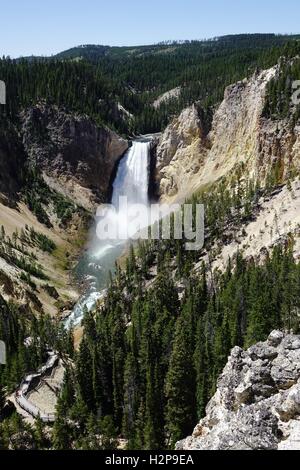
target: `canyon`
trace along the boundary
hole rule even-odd
[[[1,141],[0,158],[1,221],[10,237],[16,227],[19,231],[27,225],[32,226],[54,240],[58,247],[55,257],[36,251],[37,258],[45,265],[48,275],[66,305],[71,304],[78,298],[78,291],[72,287],[68,272],[60,268],[77,254],[97,205],[108,200],[119,161],[129,146],[128,141],[106,127],[97,125],[87,116],[69,112],[57,106],[48,106],[42,102],[21,112],[21,132],[11,128]],[[150,184],[162,202],[179,202],[239,170],[244,183],[250,179],[264,186],[272,169],[279,168],[281,183],[286,183],[299,173],[299,128],[288,120],[274,120],[265,118],[263,113],[268,82],[279,74],[280,63],[268,70],[257,72],[249,78],[226,88],[223,101],[210,116],[198,102],[185,109],[167,127],[162,133],[155,136],[152,142]],[[23,174],[26,167],[38,168],[47,187],[75,205],[79,210],[74,212],[66,227],[62,227],[54,211],[51,200],[44,206],[53,227],[45,227],[26,206],[19,196],[24,185]],[[2,294],[9,299],[8,289],[3,287],[19,275],[19,269],[1,260],[1,272],[5,282],[2,286]],[[43,290],[35,294],[46,310],[54,315],[57,310],[54,300]],[[27,288],[19,278],[15,283],[14,296],[20,300],[25,299],[36,309],[35,303],[29,300]],[[293,231],[298,241],[299,224],[296,218],[285,209],[286,224],[280,231],[281,238],[290,231],[288,219],[293,219]],[[223,248],[224,254],[219,257],[225,260],[234,253],[239,245],[250,245],[246,237],[235,246]],[[259,243],[258,239],[263,237],[262,228],[259,224],[254,237],[261,250],[266,244],[266,239]],[[58,269],[61,286],[54,281]],[[248,256],[257,249],[248,249]],[[271,236],[266,246],[273,244]]]
[[[109,240],[102,244],[88,233],[96,222],[95,214],[97,206],[111,201],[117,206],[117,196],[129,196],[130,203],[140,202],[147,205],[157,197],[162,202],[183,202],[213,189],[222,195],[226,191],[243,192],[251,182],[258,189],[252,213],[238,218],[239,226],[229,222],[218,237],[207,234],[208,246],[188,266],[189,275],[201,276],[204,261],[209,268],[208,289],[214,289],[214,280],[226,272],[229,260],[236,259],[240,253],[249,263],[263,264],[275,246],[290,247],[295,260],[299,262],[300,255],[299,182],[300,160],[300,128],[292,115],[286,118],[275,118],[266,115],[265,109],[270,82],[280,76],[282,60],[276,65],[266,70],[257,71],[248,78],[226,87],[223,100],[208,110],[198,100],[179,112],[161,133],[150,136],[124,136],[84,114],[42,101],[21,110],[19,126],[9,125],[0,138],[0,223],[3,227],[1,233],[0,272],[0,299],[3,304],[11,300],[41,316],[44,312],[63,322],[65,327],[76,326],[75,348],[87,355],[91,353],[82,329],[78,328],[85,313],[95,307],[105,313],[106,290],[104,284],[120,255],[127,251],[126,239],[121,247]],[[233,349],[203,418],[190,436],[176,443],[177,450],[294,449],[299,439],[299,362],[300,338],[291,331],[274,330],[265,342],[260,342],[245,350],[238,346]],[[148,293],[162,280],[162,262],[168,264],[168,281],[174,282],[177,300],[184,300],[192,283],[185,271],[178,273],[175,266],[180,254],[172,252],[167,260],[159,259],[160,247],[146,255],[149,270],[136,287],[132,272],[143,270],[132,253],[123,273],[116,273],[122,300],[117,311],[123,318],[112,317],[118,324],[100,330],[103,336],[111,329],[113,333],[131,330],[133,320],[126,308],[126,301],[130,305],[138,288]],[[152,104],[157,110],[171,100],[180,98],[181,88],[176,87],[159,96]],[[94,335],[93,314],[88,317],[88,334]],[[117,359],[126,339],[117,337]],[[118,109],[130,120],[134,117],[121,104]],[[74,274],[75,266],[80,269],[81,286]],[[110,355],[94,349],[98,354],[108,362]],[[118,224],[126,224],[122,214],[117,213]],[[135,361],[130,357],[125,363],[131,367]],[[102,260],[109,254],[107,265]]]

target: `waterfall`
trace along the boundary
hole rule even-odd
[[[110,211],[106,214],[103,223],[114,221],[118,228],[128,225],[127,213],[122,213],[122,209],[119,208],[119,198],[126,195],[128,207],[133,204],[142,204],[148,206],[149,167],[150,161],[150,146],[151,144],[149,140],[139,140],[134,141],[120,162],[113,185],[112,205],[116,210]],[[97,237],[95,228],[99,219],[96,216],[94,231],[92,238],[91,245],[86,255],[79,264],[79,271],[82,278],[86,281],[87,285],[85,294],[79,299],[72,312],[65,322],[65,327],[75,326],[80,323],[84,315],[85,310],[91,310],[99,299],[105,295],[109,271],[114,271],[115,262],[124,249],[126,240],[101,240]]]
[[[113,192],[112,203],[116,208],[118,206],[119,197],[126,196],[129,204],[135,204],[137,203],[148,204],[148,191],[150,142],[143,142],[135,141],[124,157],[121,161],[118,170],[116,178],[113,185]]]

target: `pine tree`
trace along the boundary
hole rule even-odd
[[[209,327],[208,317],[209,313],[200,317],[198,321],[196,333],[196,342],[194,356],[194,362],[196,373],[196,406],[198,419],[202,418],[205,414],[205,408],[211,395],[211,381],[212,371],[211,367],[212,363],[212,352],[210,344],[210,339],[211,331]]]
[[[34,434],[37,448],[41,451],[44,447],[46,443],[45,435],[44,430],[44,424],[40,417],[40,415],[39,414],[35,422]]]
[[[100,425],[102,441],[102,449],[105,450],[115,450],[117,447],[117,431],[114,424],[114,420],[112,416],[106,415],[101,421]]]
[[[74,404],[75,398],[75,391],[72,374],[70,369],[68,366],[65,371],[63,384],[60,396],[60,400],[62,404],[62,407],[64,407],[68,410]]]
[[[5,394],[3,386],[0,383],[0,417],[3,410],[5,403]],[[2,366],[0,364],[0,371]]]
[[[122,424],[123,407],[124,389],[123,391],[124,381],[124,373],[125,351],[125,346],[124,335],[125,331],[124,316],[123,312],[120,306],[118,306],[115,311],[113,317],[113,327],[111,344],[112,350],[112,369],[113,391],[114,414],[116,426],[119,430]]]
[[[95,399],[93,391],[93,362],[91,350],[88,344],[88,341],[85,336],[81,343],[79,353],[77,359],[76,366],[76,370],[78,383],[80,390],[80,395],[90,411],[95,410]]]
[[[52,440],[53,448],[56,450],[67,450],[71,449],[72,441],[72,435],[68,426],[66,419],[61,416],[60,411],[58,406],[57,411],[57,415],[54,426],[53,431]]]
[[[184,436],[189,434],[195,425],[196,419],[195,412],[196,408],[195,397],[195,373],[193,361],[193,345],[192,314],[189,303],[186,305],[177,321],[176,326],[173,346],[173,350],[171,355],[169,369],[166,378],[166,384],[165,388],[167,401],[166,410],[166,428],[168,443],[171,447]]]
[[[128,445],[130,449],[134,440],[135,430],[135,422],[138,411],[139,399],[139,376],[137,356],[136,357],[131,351],[127,356],[124,372],[124,409],[122,429],[124,434],[127,438],[129,442]]]

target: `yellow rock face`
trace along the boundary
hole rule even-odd
[[[274,121],[263,118],[263,112],[267,84],[276,74],[278,70],[278,65],[270,69],[254,75],[248,80],[244,80],[228,87],[225,92],[223,101],[214,114],[211,130],[207,136],[203,132],[203,126],[195,105],[184,110],[167,128],[161,138],[157,151],[157,178],[160,185],[160,193],[163,200],[182,200],[197,189],[222,177],[231,173],[238,164],[243,163],[246,178],[254,178],[264,184],[267,175],[271,167],[278,165],[282,180],[286,179],[291,172],[299,172],[300,162],[300,130],[296,127],[292,128],[287,121]]]

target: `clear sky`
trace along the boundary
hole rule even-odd
[[[7,0],[0,0],[0,55],[9,55],[14,58],[23,55],[50,55],[80,44],[133,45],[151,44],[170,39],[199,39],[228,34],[257,32],[300,33],[300,0],[148,0]]]

